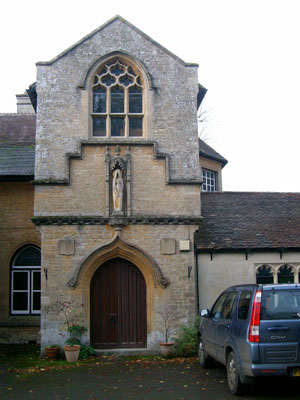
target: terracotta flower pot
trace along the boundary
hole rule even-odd
[[[79,345],[65,345],[64,348],[65,353],[67,361],[70,362],[74,362],[78,361],[80,349],[82,347]]]
[[[173,350],[174,344],[174,342],[163,342],[159,343],[161,351],[161,353],[163,356],[167,356],[171,354]]]
[[[45,350],[47,356],[49,360],[57,360],[59,355],[60,347],[58,346],[54,347],[46,347]]]

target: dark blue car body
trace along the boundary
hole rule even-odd
[[[249,383],[255,376],[279,375],[300,376],[300,285],[294,284],[275,285],[270,284],[266,285],[251,284],[247,285],[232,286],[224,291],[218,298],[210,310],[202,310],[200,314],[199,339],[199,363],[205,368],[213,358],[227,366],[228,383],[230,391],[235,394],[241,391],[244,383]],[[256,318],[258,322],[254,322],[253,310],[256,306],[255,301],[257,295],[260,304]]]

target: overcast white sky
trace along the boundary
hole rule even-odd
[[[152,38],[187,62],[199,63],[199,82],[208,89],[203,107],[210,110],[211,124],[208,143],[230,161],[223,171],[223,189],[233,191],[300,191],[299,166],[300,123],[299,118],[300,70],[299,42],[300,36],[300,0],[187,0],[178,2],[167,0],[154,0],[146,2],[131,0],[98,1],[90,0],[81,1],[57,0],[46,1],[38,0],[7,0],[1,4],[0,36],[1,40],[0,113],[16,112],[15,94],[21,93],[36,80],[35,62],[48,61],[117,14],[122,16]]]

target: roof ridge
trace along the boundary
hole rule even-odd
[[[81,44],[105,28],[109,25],[118,20],[128,26],[139,34],[146,39],[174,58],[179,62],[186,66],[193,67],[197,67],[200,65],[196,63],[188,63],[183,60],[179,57],[153,39],[138,28],[125,19],[119,15],[116,15],[110,19],[72,45],[67,48],[67,49],[60,53],[49,61],[40,61],[35,64],[38,65],[50,65],[52,64],[67,54]]]

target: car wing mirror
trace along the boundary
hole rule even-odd
[[[203,317],[209,317],[210,314],[208,309],[202,309],[200,312],[200,316]]]

